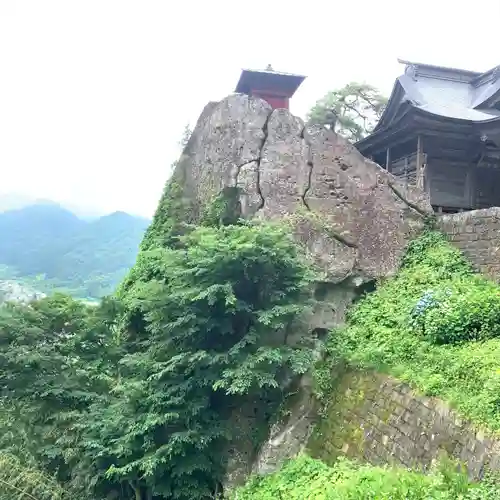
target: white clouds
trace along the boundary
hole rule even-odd
[[[19,191],[63,201],[68,199],[107,210],[121,209],[151,215],[177,153],[177,142],[187,121],[193,124],[206,101],[221,98],[233,90],[241,67],[263,67],[270,62],[278,70],[305,73],[308,77],[292,102],[293,110],[301,115],[327,90],[350,80],[368,80],[388,92],[400,69],[396,57],[481,70],[499,63],[494,31],[472,23],[469,5],[450,1],[409,3],[403,12],[402,2],[358,0],[350,3],[315,0],[307,4],[278,1],[231,2],[227,1],[97,0],[78,1],[0,0],[0,149],[1,189]],[[491,19],[500,17],[500,2],[485,0],[481,8]]]

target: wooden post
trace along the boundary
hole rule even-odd
[[[405,158],[404,171],[404,173],[405,185],[408,186],[409,168],[409,160],[407,155]]]
[[[385,167],[388,172],[391,172],[391,151],[390,147],[387,147],[386,152],[386,167]]]
[[[417,135],[417,140],[416,165],[416,186],[422,189],[424,188],[424,176],[423,161],[424,157],[423,150],[423,143],[421,135]]]
[[[470,165],[467,173],[466,184],[468,193],[469,205],[471,210],[474,210],[476,207],[476,185],[477,165]]]

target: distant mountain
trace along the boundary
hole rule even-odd
[[[0,212],[22,208],[28,205],[33,204],[36,200],[35,198],[25,195],[18,194],[14,193],[0,193]]]
[[[70,211],[55,203],[44,202],[18,209],[0,213],[0,279],[13,279],[20,280],[44,292],[54,289],[62,289],[76,296],[84,298],[97,298],[112,291],[134,263],[140,242],[149,223],[149,219],[133,216],[123,212],[118,212],[92,220],[83,220]]]
[[[28,195],[9,192],[0,192],[0,213],[2,212],[24,208],[31,205],[48,204],[55,204],[54,201],[42,199]],[[104,215],[103,212],[93,208],[69,202],[65,202],[63,203],[59,203],[59,205],[70,211],[77,216],[86,220],[94,219]]]

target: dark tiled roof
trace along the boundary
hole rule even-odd
[[[241,93],[247,93],[251,88],[255,89],[261,86],[265,86],[266,90],[283,90],[288,91],[290,95],[294,93],[306,77],[302,75],[280,72],[269,70],[259,70],[243,69],[240,78],[234,92]]]
[[[398,61],[406,65],[405,73],[398,78],[385,114],[377,125],[377,129],[388,125],[391,121],[390,116],[394,116],[394,107],[399,107],[402,103],[407,102],[413,106],[427,112],[438,116],[474,122],[486,122],[500,118],[500,111],[495,109],[488,109],[486,105],[488,100],[498,94],[500,100],[500,71],[495,69],[482,73],[466,70],[414,63],[407,61]],[[389,108],[393,108],[391,113]]]

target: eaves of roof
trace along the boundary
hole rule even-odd
[[[460,69],[462,68],[457,68],[435,65],[427,64],[411,61],[406,60],[398,59],[399,64],[404,64],[408,66],[412,66],[437,70],[445,71],[454,72],[469,76],[472,78],[479,78],[485,73],[475,71]]]
[[[379,129],[355,144],[355,147],[362,153],[369,151],[374,147],[382,143],[390,141],[390,137],[404,130],[408,126],[410,122],[418,122],[419,118],[424,118],[429,119],[437,124],[448,124],[452,126],[457,124],[468,125],[488,124],[496,122],[500,122],[500,116],[496,116],[488,120],[477,121],[460,119],[437,114],[422,108],[409,101],[407,101],[401,104],[397,118],[389,123],[386,127]]]
[[[399,107],[399,113],[394,119],[389,122],[387,126],[375,130],[368,136],[355,143],[355,147],[363,153],[363,151],[379,143],[387,140],[389,136],[393,135],[406,128],[407,123],[415,108],[410,103],[406,102]]]
[[[404,89],[398,79],[397,79],[394,85],[387,103],[383,112],[373,131],[374,133],[379,130],[383,129],[392,122],[394,117],[397,113],[400,106],[401,106],[404,95]]]

